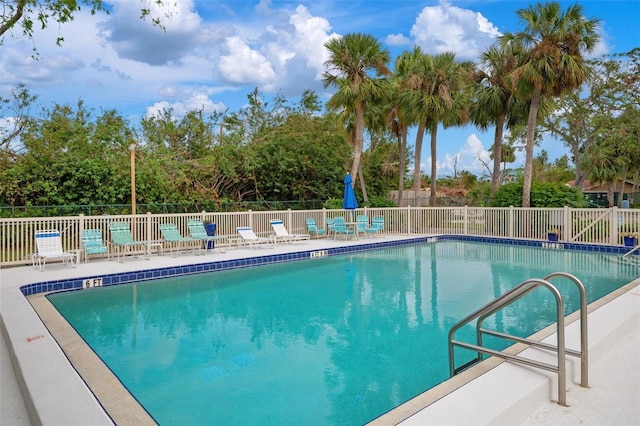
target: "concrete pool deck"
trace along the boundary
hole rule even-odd
[[[640,389],[640,278],[620,291],[616,297],[591,312],[589,316],[590,345],[589,390],[577,386],[579,375],[567,373],[567,402],[570,408],[556,405],[555,377],[509,363],[502,364],[455,391],[447,391],[425,410],[419,397],[378,419],[373,423],[414,425],[421,424],[583,424],[587,425],[614,424],[640,424],[640,406],[637,399]],[[93,260],[73,268],[59,264],[48,265],[44,273],[30,267],[0,268],[0,283],[2,331],[0,404],[2,414],[1,425],[56,424],[112,424],[112,420],[85,384],[31,306],[18,290],[21,285],[35,282],[241,258],[306,250],[320,250],[336,246],[405,239],[398,236],[357,241],[314,240],[294,245],[280,245],[270,249],[232,249],[224,253],[215,252],[206,255],[152,256],[150,260],[127,258],[122,264],[115,261]],[[566,326],[568,346],[575,348],[575,334],[576,322]],[[18,360],[14,367],[9,359]]]

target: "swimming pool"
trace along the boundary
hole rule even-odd
[[[586,284],[590,302],[637,277],[637,266],[613,262],[601,254],[447,241],[438,243],[386,249],[345,256],[326,258],[79,292],[50,295],[50,300],[160,424],[346,424],[359,424],[367,422],[430,387],[448,378],[446,339],[450,326],[463,316],[527,278],[543,276],[558,269],[576,274]],[[547,304],[544,293],[533,307],[524,300],[495,316],[496,325],[513,334],[527,335],[551,322],[538,307]],[[568,311],[573,311],[578,297],[567,297]],[[558,285],[565,294],[575,287]]]

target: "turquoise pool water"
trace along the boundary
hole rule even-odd
[[[459,319],[528,278],[541,278],[553,271],[565,271],[577,275],[587,287],[590,302],[640,276],[637,265],[624,264],[601,254],[452,241],[393,248],[336,257],[308,260],[97,289],[54,294],[47,297],[160,425],[323,425],[362,425],[448,378],[447,335],[449,328]],[[494,328],[525,337],[552,322],[553,297],[542,288],[492,317]],[[568,313],[579,305],[574,284],[557,279],[556,283],[564,295]]]

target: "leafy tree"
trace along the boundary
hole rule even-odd
[[[340,38],[333,38],[325,43],[325,47],[329,52],[329,58],[325,63],[329,69],[323,73],[323,80],[325,87],[334,86],[338,89],[326,105],[332,110],[347,109],[355,112],[355,124],[354,155],[351,170],[351,176],[355,177],[359,169],[364,143],[364,131],[365,111],[368,100],[375,99],[383,99],[386,81],[382,78],[374,78],[390,74],[388,66],[390,59],[389,51],[383,47],[374,36],[358,33],[352,33]]]
[[[101,12],[109,13],[102,0],[16,0],[2,2],[3,11],[0,26],[0,47],[3,43],[5,33],[10,33],[16,26],[20,27],[22,34],[32,40],[34,28],[46,29],[52,21],[60,25],[73,20],[75,15],[84,7],[88,8],[92,15]],[[161,26],[160,18],[151,16],[151,10],[147,2],[141,1],[142,6],[141,11],[141,18],[151,17],[151,21],[154,25]],[[56,40],[56,44],[60,46],[64,39],[60,35]],[[155,0],[155,5],[162,5],[162,0]]]
[[[339,195],[343,188],[342,178],[345,157],[349,150],[342,137],[342,130],[334,116],[317,117],[295,114],[290,116],[283,125],[275,129],[260,143],[256,145],[254,153],[257,159],[255,173],[258,196],[266,200],[295,200],[326,199]]]
[[[531,207],[562,207],[566,206],[576,208],[584,208],[588,207],[588,203],[579,189],[568,187],[562,184],[546,182],[533,182],[531,193]],[[502,185],[498,190],[493,198],[492,206],[499,207],[519,206],[522,199],[523,182],[519,182]]]
[[[80,101],[76,109],[66,106],[57,105],[42,118],[31,120],[22,135],[21,140],[24,145],[24,152],[16,160],[12,167],[2,172],[0,176],[1,187],[0,198],[9,205],[39,205],[111,204],[122,203],[129,190],[121,183],[128,181],[129,170],[128,165],[128,146],[133,141],[131,132],[127,128],[127,123],[116,115],[114,111],[107,111],[95,121],[90,113]],[[126,153],[120,160],[114,153],[118,152]],[[108,139],[104,137],[106,133],[110,135]],[[117,135],[122,135],[121,139],[117,140]]]
[[[16,141],[27,126],[29,119],[29,111],[31,106],[36,101],[37,96],[31,95],[24,84],[20,84],[11,90],[11,99],[7,99],[0,97],[0,116],[6,118],[3,126],[0,126],[0,150],[2,150],[8,155],[13,155],[14,151],[11,146],[12,142]]]
[[[545,117],[543,124],[543,128],[562,141],[571,151],[572,159],[576,167],[576,186],[580,187],[586,175],[581,157],[588,151],[595,142],[598,132],[602,131],[603,126],[597,124],[606,122],[608,127],[614,126],[625,111],[632,111],[640,109],[640,79],[637,74],[640,69],[640,47],[627,53],[600,58],[590,61],[594,69],[588,87],[579,92],[566,94],[555,101],[555,112]]]
[[[523,31],[515,34],[506,34],[500,38],[504,44],[515,44],[525,53],[521,65],[510,74],[510,78],[520,96],[531,101],[527,123],[526,153],[522,199],[522,207],[528,207],[532,204],[530,198],[533,173],[533,146],[539,107],[541,100],[560,96],[578,89],[589,76],[590,68],[584,61],[583,53],[592,51],[599,38],[596,29],[599,21],[595,19],[588,19],[584,16],[580,5],[571,6],[563,12],[559,3],[551,2],[518,10],[517,14],[525,27]]]

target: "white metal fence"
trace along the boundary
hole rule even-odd
[[[81,234],[84,229],[101,229],[105,242],[109,240],[109,224],[115,221],[128,222],[136,240],[161,241],[159,225],[165,223],[175,223],[183,235],[188,235],[187,219],[197,218],[206,223],[216,223],[216,235],[236,235],[236,227],[247,226],[252,228],[258,236],[267,236],[273,232],[269,220],[280,219],[291,233],[306,233],[306,218],[314,218],[319,227],[326,227],[327,219],[342,215],[348,220],[355,220],[357,215],[367,215],[370,219],[376,216],[384,217],[384,233],[396,235],[418,235],[441,234],[470,235],[535,240],[546,240],[548,231],[553,228],[560,232],[559,241],[612,245],[621,245],[621,232],[640,227],[640,209],[605,209],[533,208],[437,207],[403,207],[399,208],[364,208],[353,211],[337,210],[286,210],[282,211],[204,212],[196,214],[168,214],[77,216],[0,219],[0,267],[30,263],[35,247],[34,235],[36,230],[56,229],[61,232],[65,250],[81,250]]]

